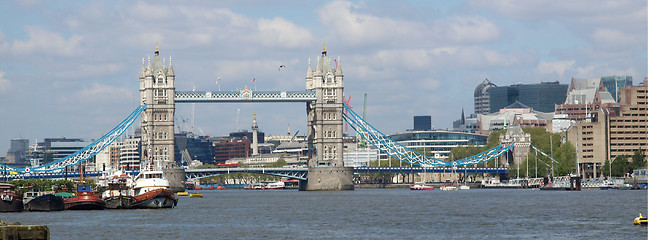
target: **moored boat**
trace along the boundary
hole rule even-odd
[[[263,181],[265,182],[255,183],[249,184],[244,187],[245,190],[268,190],[285,189],[285,183],[281,181]]]
[[[414,183],[416,184],[409,186],[410,190],[434,190],[434,187],[430,185],[428,185],[424,183]]]
[[[192,198],[196,197],[201,198],[203,197],[203,194],[201,193],[192,193],[188,196]]]
[[[124,174],[113,176],[107,183],[108,185],[108,189],[102,193],[102,199],[106,204],[106,208],[111,209],[126,209],[133,208],[133,203],[136,201],[132,195],[133,194],[129,187],[132,182],[130,176]]]
[[[31,191],[25,192],[23,197],[24,207],[25,211],[60,211],[65,209],[65,205],[64,200],[62,197],[54,195],[54,191],[42,191],[42,189],[36,189],[36,188]]]
[[[178,191],[177,196],[189,196],[189,193],[185,191],[183,192],[179,192]]]
[[[177,205],[177,199],[173,193],[169,189],[169,181],[162,176],[162,171],[143,171],[135,179],[133,188],[134,194],[133,208],[172,208]]]
[[[86,184],[80,184],[77,188],[77,192],[76,196],[64,199],[65,206],[65,210],[103,210],[106,206],[105,202],[96,195],[96,194],[92,189],[90,185]]]
[[[441,185],[440,190],[445,191],[452,191],[457,190],[459,189],[455,186],[451,185],[445,185],[443,186],[442,187]]]
[[[0,212],[19,212],[24,210],[23,200],[21,196],[15,191],[15,186],[11,184],[5,183],[0,183]]]

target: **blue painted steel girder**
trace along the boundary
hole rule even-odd
[[[316,101],[317,99],[314,92],[310,91],[252,91],[247,89],[242,91],[176,91],[174,98],[175,102],[180,103],[205,102],[307,102]]]
[[[354,167],[354,173],[420,173],[424,172],[437,173],[450,173],[454,172],[459,173],[505,173],[508,168],[491,168],[469,167],[457,167],[457,169],[440,167],[438,168],[406,167]]]

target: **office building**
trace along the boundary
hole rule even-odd
[[[490,95],[489,93],[490,89],[497,86],[491,82],[487,78],[477,86],[474,91],[474,114],[487,114],[491,112],[490,105]]]
[[[431,122],[431,116],[414,116],[414,126],[413,130],[417,130],[422,131],[430,130],[432,129]]]
[[[519,84],[508,86],[496,87],[490,88],[490,113],[497,112],[498,110],[508,106],[517,101],[537,111],[544,112],[553,112],[556,104],[563,103],[567,93],[568,85],[559,83],[560,82],[542,82],[539,84]]]
[[[648,154],[648,109],[648,78],[645,78],[642,86],[632,86],[626,87],[620,91],[620,108],[618,113],[604,109],[597,109],[597,118],[593,118],[589,121],[582,121],[578,124],[573,126],[562,135],[564,139],[576,145],[577,155],[577,161],[581,172],[580,174],[586,178],[598,178],[606,175],[609,173],[601,173],[601,168],[606,160],[614,160],[617,156],[626,155],[629,160],[636,150],[644,151],[644,154]]]
[[[623,89],[627,86],[632,86],[633,80],[632,81],[632,76],[603,76],[605,77],[601,77],[602,84],[611,95],[613,99],[617,102],[619,102],[620,93],[622,89]]]

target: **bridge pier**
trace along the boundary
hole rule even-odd
[[[304,181],[300,181],[299,190],[302,191],[329,191],[350,190],[354,190],[353,177],[353,173],[354,169],[351,167],[309,167],[308,176],[308,180]]]
[[[186,174],[184,169],[182,168],[177,167],[175,168],[168,168],[162,169],[163,174],[165,178],[169,179],[170,191],[171,191],[175,193],[177,192],[181,192],[185,191],[185,184]]]

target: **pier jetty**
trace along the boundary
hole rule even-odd
[[[0,239],[24,239],[45,240],[49,240],[49,228],[45,225],[23,225],[17,222],[15,223],[8,223],[0,220]]]

